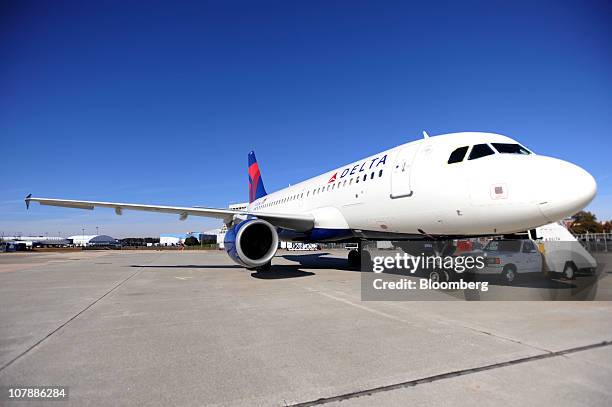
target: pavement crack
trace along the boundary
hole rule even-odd
[[[316,406],[329,403],[342,401],[404,388],[413,387],[419,385],[481,372],[515,365],[540,360],[557,357],[588,350],[612,345],[612,340],[596,343],[578,347],[521,358],[511,360],[477,367],[454,371],[412,380],[372,388],[314,400],[292,404],[288,407],[303,407]]]
[[[483,334],[499,339],[510,342],[514,343],[534,349],[543,352],[550,353],[554,353],[553,351],[533,345],[526,343],[516,339],[501,335],[491,332],[482,330],[477,328],[462,324],[457,324],[457,326]]]
[[[84,308],[83,309],[53,330],[22,352],[12,359],[6,363],[0,368],[0,372],[1,372],[18,360],[27,354],[67,325],[92,307],[110,294],[129,280],[141,272],[142,269],[139,269],[118,283]]]

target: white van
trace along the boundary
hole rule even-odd
[[[508,283],[514,282],[520,273],[529,273],[540,272],[542,269],[543,257],[532,241],[527,239],[519,240],[510,240],[503,239],[499,240],[491,240],[482,250],[485,260],[485,267],[475,272],[478,274],[488,274],[499,275]]]

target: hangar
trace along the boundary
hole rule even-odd
[[[118,240],[110,236],[106,235],[75,235],[68,238],[75,246],[80,246],[84,247],[91,246],[119,246],[120,244]]]

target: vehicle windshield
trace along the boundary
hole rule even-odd
[[[504,143],[491,143],[494,148],[501,154],[515,154],[528,155],[532,153],[522,146],[518,144]]]
[[[521,240],[494,240],[489,242],[483,250],[491,252],[519,252],[521,247]]]

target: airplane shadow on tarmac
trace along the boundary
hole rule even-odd
[[[298,262],[302,266],[314,269],[333,269],[349,271],[359,271],[359,269],[349,267],[348,262],[346,258],[330,257],[323,257],[330,253],[325,252],[317,252],[319,253],[301,254],[288,254],[279,256],[287,260]]]
[[[269,280],[308,277],[316,273],[302,269],[333,269],[346,271],[363,272],[358,268],[350,267],[346,259],[337,257],[328,257],[328,251],[304,254],[285,254],[278,256],[290,261],[299,263],[289,265],[273,264],[271,269],[267,271],[255,271],[251,273],[251,277],[259,279]],[[512,283],[505,283],[496,276],[482,276],[466,275],[468,281],[486,281],[493,285],[565,290],[569,289],[578,290],[584,285],[591,285],[594,281],[585,281],[578,285],[575,280],[571,282],[557,279],[546,279],[539,273],[522,274],[518,280]],[[128,267],[141,268],[162,268],[174,269],[178,268],[191,269],[244,269],[243,265],[225,264],[221,265],[215,264],[186,264],[184,265],[132,265]],[[425,278],[419,273],[411,274],[401,270],[386,270],[387,274],[400,274],[415,277]],[[578,277],[579,281],[583,279]]]
[[[283,279],[310,276],[316,274],[314,273],[300,270],[301,265],[273,265],[270,271],[255,271],[251,273],[252,278],[265,279],[271,280],[276,279]],[[139,268],[173,269],[181,268],[179,269],[246,269],[242,266],[238,265],[194,265],[190,264],[188,265],[131,265],[128,267]]]
[[[346,259],[331,257],[323,257],[330,253],[324,252],[317,253],[303,254],[288,254],[277,256],[288,260],[297,262],[299,264],[289,265],[277,265],[273,264],[270,270],[266,271],[257,271],[250,274],[253,278],[274,280],[272,279],[282,279],[311,276],[316,274],[314,272],[301,270],[302,268],[315,269],[333,269],[357,271],[349,268]]]
[[[271,270],[265,271],[255,271],[251,273],[251,277],[258,279],[267,280],[283,279],[305,277],[315,275],[315,273],[307,271],[301,270],[299,265],[273,265]]]

